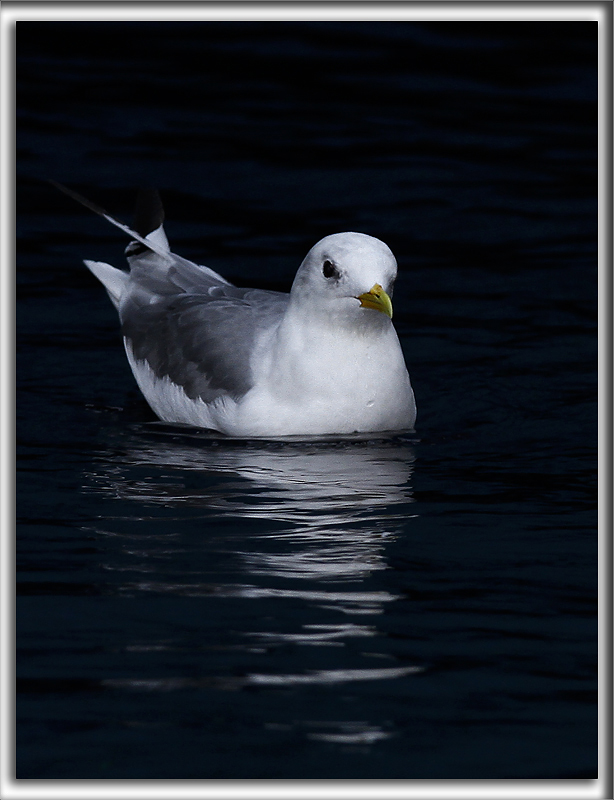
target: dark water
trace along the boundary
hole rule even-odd
[[[596,301],[596,23],[303,23],[95,24],[17,23],[18,427],[17,775],[21,778],[583,778],[596,777]],[[217,269],[236,283],[287,290],[305,251],[326,233],[358,229],[389,243],[400,264],[394,311],[418,403],[417,435],[385,441],[233,442],[157,423],[138,393],[123,354],[115,311],[81,258],[122,263],[123,235],[43,182],[61,180],[129,221],[137,185],[157,184],[166,203],[169,237],[176,252]]]

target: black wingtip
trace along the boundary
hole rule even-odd
[[[145,237],[150,233],[160,227],[164,221],[164,211],[161,199],[157,189],[151,188],[141,188],[138,194],[133,228],[142,236]]]
[[[147,190],[137,206],[142,210],[138,215],[142,221],[143,232],[131,228],[110,215],[103,209],[62,184],[50,179],[50,184],[96,213],[102,216],[109,222],[131,236],[134,241],[127,248],[127,255],[136,255],[147,250],[152,250],[168,262],[169,254],[166,248],[159,245],[145,240],[146,236],[162,224],[164,216],[161,202],[157,190]]]

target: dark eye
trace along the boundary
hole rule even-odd
[[[325,260],[323,264],[323,268],[322,269],[324,277],[331,278],[338,275],[336,268],[330,260]]]

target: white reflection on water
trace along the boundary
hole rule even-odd
[[[253,618],[253,604],[248,615],[231,618],[234,632],[226,645],[226,636],[216,633],[215,652],[226,649],[259,659],[239,677],[218,673],[199,676],[129,678],[104,681],[111,688],[159,692],[210,687],[232,691],[247,686],[266,688],[401,679],[420,671],[417,667],[397,664],[382,648],[375,620],[398,596],[367,580],[376,572],[387,569],[386,551],[414,514],[410,481],[415,457],[409,442],[401,440],[322,442],[227,442],[171,429],[163,433],[147,431],[100,455],[100,470],[88,476],[86,490],[117,500],[96,532],[112,538],[117,545],[105,568],[121,575],[120,593],[267,600],[277,609],[271,616]],[[308,737],[343,744],[370,744],[391,734],[367,723],[343,720],[332,729],[316,722]],[[279,648],[325,648],[331,656],[328,669],[303,669],[300,656],[295,669],[282,668],[274,653]],[[131,642],[139,652],[181,652],[185,645],[180,638],[165,640]],[[372,665],[375,658],[391,659],[391,665]],[[333,612],[326,623],[321,611]],[[347,644],[354,644],[348,657]]]
[[[233,521],[224,542],[242,563],[244,573],[252,576],[326,582],[359,581],[377,570],[386,569],[385,545],[411,516],[412,495],[409,483],[414,457],[410,446],[404,441],[278,442],[229,443],[176,432],[131,438],[128,449],[96,475],[89,475],[89,489],[137,503],[135,520],[143,522],[156,516],[155,507],[175,508],[180,516],[168,518],[170,535],[163,553],[170,560],[183,550],[176,534],[185,510],[203,509],[203,531],[209,531],[217,518]],[[138,544],[130,545],[130,553],[143,559],[142,572],[152,572],[152,565],[145,566],[147,547],[152,545],[150,535],[157,536],[156,556],[162,555],[159,531],[137,532]],[[275,587],[269,590],[260,584],[253,586],[224,585],[223,594],[281,593],[291,597],[297,590]],[[308,592],[313,599],[343,600],[343,592],[323,593],[311,586]],[[256,520],[262,523],[255,531],[243,527],[240,520]],[[385,602],[386,596],[362,597],[362,603]],[[185,594],[199,593],[192,581],[183,584]],[[143,589],[155,590],[156,579],[140,582]]]
[[[249,674],[244,677],[221,677],[191,678],[127,679],[121,678],[103,679],[100,684],[114,688],[126,688],[145,692],[154,691],[175,691],[189,689],[212,687],[234,690],[249,686],[263,686],[272,687],[314,684],[325,685],[361,681],[392,679],[422,672],[423,668],[415,666],[393,668],[363,669],[312,670],[300,674]]]

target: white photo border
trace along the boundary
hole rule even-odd
[[[612,32],[613,8],[611,0],[596,2],[403,2],[257,2],[78,2],[4,2],[0,7],[0,266],[0,630],[1,639],[0,702],[0,797],[4,800],[34,800],[52,798],[63,800],[158,798],[290,799],[303,798],[362,800],[368,798],[406,798],[442,800],[449,798],[552,798],[556,800],[612,797],[612,318]],[[592,780],[366,780],[358,781],[284,780],[15,780],[15,714],[15,630],[14,622],[15,600],[15,237],[15,27],[17,21],[187,21],[196,20],[248,21],[429,21],[567,21],[595,21],[598,26],[599,54],[599,280],[599,420],[599,779]]]

